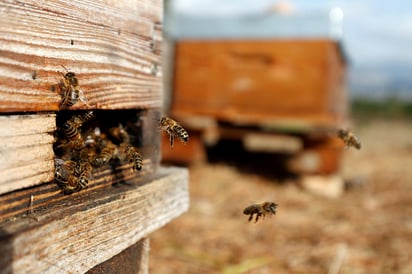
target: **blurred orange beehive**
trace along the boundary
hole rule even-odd
[[[313,146],[313,141],[308,142],[305,137],[316,134],[316,147],[333,144],[336,161],[329,161],[329,167],[319,167],[316,171],[334,171],[338,165],[339,151],[326,133],[344,123],[347,115],[347,103],[345,85],[345,77],[346,61],[339,40],[330,36],[330,22],[322,17],[280,17],[274,14],[255,18],[222,18],[213,20],[206,18],[180,18],[171,32],[175,36],[173,84],[171,96],[171,115],[194,131],[194,140],[214,143],[221,138],[241,138],[246,148],[259,150],[259,145],[255,145],[254,139],[258,139],[262,145],[270,147],[270,143],[278,143],[277,149],[298,153],[308,146]],[[298,134],[301,144],[293,145]],[[194,158],[192,154],[186,155],[187,159]],[[180,157],[185,158],[184,152]]]

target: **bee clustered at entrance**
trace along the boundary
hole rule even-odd
[[[56,141],[54,145],[55,161],[55,180],[65,194],[70,194],[81,190],[88,187],[89,182],[92,178],[93,170],[105,167],[129,163],[132,170],[137,171],[142,170],[143,160],[138,148],[142,147],[142,118],[143,111],[131,110],[96,110],[94,111],[88,110],[86,111],[59,111],[57,115],[57,121]]]

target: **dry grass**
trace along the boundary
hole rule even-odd
[[[331,200],[314,196],[298,188],[291,179],[281,184],[277,178],[260,172],[246,171],[240,166],[220,162],[190,167],[191,206],[190,211],[153,234],[151,240],[150,273],[222,273],[226,274],[249,273],[412,273],[412,124],[399,121],[374,121],[356,128],[363,143],[362,151],[349,150],[345,156],[343,174],[351,188],[340,198]],[[241,213],[247,205],[264,200],[274,201],[279,204],[278,214],[257,223],[247,223],[247,217]]]

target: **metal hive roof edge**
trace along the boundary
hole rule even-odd
[[[244,39],[287,38],[296,38],[325,37],[339,40],[341,35],[341,23],[332,22],[326,14],[307,14],[283,15],[268,13],[257,14],[237,16],[201,16],[175,15],[170,17],[166,25],[168,34],[172,39],[233,39],[240,38]]]
[[[167,36],[172,40],[178,41],[183,40],[228,40],[241,39],[245,40],[290,39],[330,39],[336,43],[343,62],[348,63],[349,61],[342,39],[342,28],[341,23],[332,22],[325,13],[318,13],[287,15],[282,15],[270,13],[257,14],[237,16],[202,16],[176,15],[168,17],[165,31]]]

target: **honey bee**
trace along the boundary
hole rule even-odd
[[[277,204],[273,202],[263,202],[265,203],[251,205],[245,208],[243,212],[246,215],[250,215],[249,220],[248,218],[249,223],[253,218],[254,214],[256,214],[255,223],[258,221],[259,217],[263,216],[263,218],[267,215],[265,214],[275,215],[278,204]]]
[[[83,189],[87,187],[90,179],[91,179],[92,175],[92,165],[87,161],[80,161],[77,166],[76,173],[77,176],[78,174],[78,183],[79,189],[77,190]]]
[[[55,180],[62,183],[65,183],[68,179],[70,175],[70,174],[74,174],[76,167],[76,162],[69,160],[65,161],[61,159],[56,159],[55,162]]]
[[[354,147],[359,150],[360,148],[361,150],[361,142],[359,138],[352,132],[349,130],[339,129],[337,133],[338,137],[343,140],[343,141],[345,145],[345,149],[349,149],[349,147]]]
[[[62,100],[60,106],[60,108],[68,107],[72,106],[77,103],[78,100],[82,101],[84,104],[88,105],[88,101],[79,85],[78,80],[74,72],[71,72],[67,70],[63,65],[62,67],[66,70],[66,74],[60,73],[63,77],[63,82],[60,83],[60,88],[62,95]]]
[[[142,155],[138,152],[136,148],[131,145],[126,143],[122,143],[120,146],[120,154],[119,152],[120,157],[118,157],[122,160],[126,159],[131,163],[133,164],[133,170],[141,170],[143,165],[143,160]]]
[[[117,126],[119,127],[114,127],[109,129],[109,131],[110,135],[118,141],[124,143],[128,143],[130,142],[130,138],[128,134],[125,129],[124,129],[122,125]]]
[[[78,128],[80,127],[85,123],[90,120],[95,116],[93,111],[87,111],[85,112],[80,114],[74,115],[69,119],[68,123],[70,123],[73,127]]]
[[[92,168],[91,164],[87,161],[81,161],[77,162],[70,160],[65,161],[61,159],[55,159],[55,179],[60,187],[62,188],[65,194],[69,194],[78,191],[87,187],[90,179],[92,175]]]
[[[78,149],[82,148],[84,142],[80,132],[76,126],[72,126],[74,125],[69,121],[64,122],[62,128],[64,134],[69,141],[70,146],[76,149]]]
[[[180,125],[177,122],[170,118],[164,116],[160,118],[159,125],[164,131],[165,131],[169,134],[169,138],[171,147],[173,148],[174,144],[174,137],[178,138],[181,142],[186,143],[188,142],[189,138],[189,136],[186,130]]]
[[[100,152],[97,156],[96,155],[92,161],[92,164],[97,167],[100,167],[107,163],[113,158],[118,155],[118,151],[117,146],[110,142],[111,141],[106,141],[106,145],[105,146]]]
[[[63,189],[64,193],[68,194],[73,192],[77,190],[78,189],[79,181],[77,177],[75,175],[77,167],[77,163],[75,161],[69,160],[65,161],[60,159],[56,159],[58,160],[55,160],[55,179],[60,187]]]

